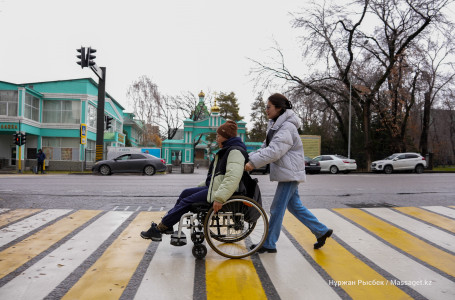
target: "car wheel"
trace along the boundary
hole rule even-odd
[[[337,174],[338,173],[338,169],[337,166],[331,166],[330,169],[330,173],[333,174]]]
[[[419,174],[423,173],[424,169],[425,168],[421,165],[417,165],[415,168],[415,172],[418,174]]]
[[[156,171],[155,167],[151,166],[153,165],[149,165],[144,168],[144,173],[149,176],[150,176],[154,175]]]
[[[103,166],[100,166],[99,170],[100,174],[106,176],[106,175],[110,175],[111,174],[111,170],[109,166],[105,165],[101,165]]]
[[[393,167],[389,165],[388,165],[384,167],[384,173],[389,174],[391,174],[393,171]]]

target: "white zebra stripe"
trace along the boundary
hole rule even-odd
[[[432,226],[416,220],[410,217],[401,214],[393,210],[386,208],[365,208],[366,211],[383,219],[399,226],[409,231],[414,234],[419,236],[437,245],[453,252],[455,252],[455,236],[436,228]]]
[[[135,299],[160,299],[164,300],[183,299],[193,299],[194,274],[195,270],[195,261],[191,251],[192,242],[189,236],[187,236],[188,244],[185,246],[177,247],[170,245],[170,236],[163,235],[163,240],[159,245],[148,267],[144,277],[136,294]],[[188,231],[184,232],[188,235]]]
[[[133,212],[117,212],[111,211],[102,216],[66,242],[45,257],[0,288],[0,294],[2,299],[41,299],[45,297],[92,254],[131,214]]]
[[[433,212],[446,216],[450,217],[455,219],[455,209],[447,208],[449,207],[435,206],[421,206],[421,208],[432,211]]]
[[[8,226],[0,230],[0,246],[3,246],[28,233],[31,231],[36,229],[70,212],[72,210],[60,209],[50,209],[41,212],[33,216],[27,218],[21,221]]]
[[[278,252],[275,254],[259,254],[262,262],[281,299],[338,299],[340,298],[334,290],[330,287],[328,283],[300,253],[293,245],[286,235],[282,233],[277,243]]]
[[[321,222],[334,229],[336,236],[341,239],[351,247],[399,280],[405,282],[410,282],[431,281],[431,285],[409,285],[409,287],[415,290],[422,295],[430,299],[444,300],[443,299],[451,300],[455,299],[455,283],[433,271],[401,253],[386,245],[376,238],[332,212],[325,209],[313,209],[312,211]]]

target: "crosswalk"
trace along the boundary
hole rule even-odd
[[[169,236],[164,236],[161,243],[150,242],[139,238],[139,232],[147,228],[152,220],[159,221],[165,211],[113,210],[25,209],[0,209],[0,299],[368,299],[455,299],[455,206],[424,206],[420,207],[311,209],[317,218],[334,230],[334,234],[320,250],[313,250],[314,235],[293,216],[286,213],[276,254],[261,254],[238,260],[229,260],[218,255],[210,249],[204,260],[196,260],[191,253],[191,242],[182,248],[169,245]]]

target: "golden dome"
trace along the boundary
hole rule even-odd
[[[211,108],[211,112],[214,113],[218,113],[220,112],[220,108],[221,107],[217,106],[216,102],[216,98],[214,101],[214,104]]]
[[[205,95],[202,90],[201,91],[198,95],[198,97],[205,97]]]

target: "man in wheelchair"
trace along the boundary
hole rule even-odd
[[[244,166],[247,161],[248,157],[245,145],[237,135],[237,125],[233,120],[229,120],[217,129],[216,141],[220,149],[212,161],[209,168],[206,180],[196,187],[185,189],[180,195],[174,207],[164,216],[159,224],[152,222],[151,227],[146,231],[142,231],[140,234],[142,238],[154,241],[162,241],[162,234],[172,234],[174,225],[178,223],[183,215],[190,211],[192,204],[205,202],[212,203],[215,214],[223,205],[239,188],[239,184],[244,171]]]

